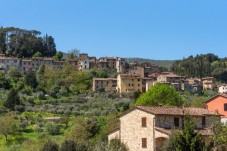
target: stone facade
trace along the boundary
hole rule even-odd
[[[93,78],[93,92],[96,92],[104,90],[104,91],[109,92],[116,92],[117,83],[117,79],[115,78]]]
[[[220,114],[215,113],[203,108],[195,108],[173,107],[158,106],[156,107],[148,107],[138,106],[133,109],[129,110],[124,113],[119,117],[120,121],[120,128],[117,130],[109,134],[108,139],[109,141],[114,138],[119,138],[121,142],[125,144],[130,151],[160,151],[162,147],[164,142],[171,134],[172,129],[180,130],[183,126],[183,120],[185,116],[191,115],[193,118],[196,125],[196,130],[203,135],[206,136],[210,135],[210,131],[209,129],[213,122],[220,121]]]
[[[153,151],[154,149],[154,140],[155,142],[154,133],[154,118],[155,116],[145,112],[139,110],[135,110],[128,114],[122,117],[120,117],[120,128],[121,126],[120,135],[120,140],[128,147],[129,151]],[[143,118],[146,118],[147,122],[147,126],[146,127],[142,127],[141,123],[141,119]],[[146,148],[142,148],[142,138],[146,138],[147,142]]]

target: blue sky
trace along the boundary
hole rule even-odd
[[[55,40],[58,50],[66,52],[71,49],[76,48],[87,53],[91,56],[95,56],[99,57],[104,56],[137,57],[156,59],[181,59],[190,55],[206,53],[214,53],[221,57],[227,57],[227,0],[133,0],[0,0],[0,26],[6,27],[11,26],[27,29],[35,29],[53,36]]]

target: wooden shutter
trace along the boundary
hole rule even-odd
[[[142,127],[147,127],[147,122],[146,117],[143,117],[142,120]]]
[[[147,138],[142,138],[142,148],[147,148]]]

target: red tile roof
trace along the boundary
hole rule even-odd
[[[227,98],[227,94],[224,94],[220,93],[216,95],[204,102],[207,103],[208,103],[218,97],[222,97]]]
[[[186,108],[184,107],[168,106],[138,106],[132,109],[133,110],[126,111],[126,113],[122,115],[122,116],[126,114],[135,109],[137,109],[156,115],[186,115],[199,116],[212,115],[216,115],[221,116],[220,114],[210,111],[204,108],[200,108],[190,107]]]

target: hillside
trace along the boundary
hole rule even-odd
[[[145,62],[149,62],[155,64],[159,65],[157,66],[165,67],[169,68],[175,61],[176,60],[155,60],[151,59],[137,58],[126,58],[126,61],[129,62],[135,62],[133,61],[141,63]]]

